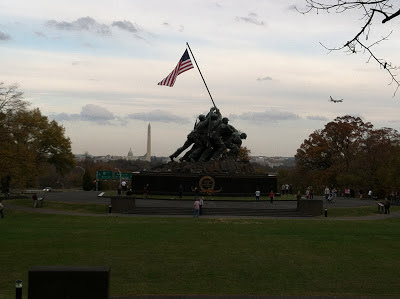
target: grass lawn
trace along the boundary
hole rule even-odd
[[[366,206],[368,207],[354,207],[338,208],[334,207],[330,208],[330,207],[327,208],[328,212],[327,214],[329,218],[336,217],[357,217],[375,215],[379,214],[377,207],[374,206],[370,207]],[[390,209],[391,212],[396,212],[400,211],[400,206],[391,206]],[[324,215],[319,216],[324,218]]]
[[[0,220],[2,238],[0,254],[0,299],[15,297],[15,279],[22,279],[24,284],[24,298],[27,298],[28,280],[28,271],[33,265],[111,266],[111,297],[139,294],[198,294],[305,295],[380,296],[400,297],[398,270],[400,266],[400,219],[395,218],[370,221],[357,220],[331,221],[324,219],[300,220],[265,219],[210,219],[142,217],[91,217],[37,214],[7,209],[5,218]]]

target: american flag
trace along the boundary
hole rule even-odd
[[[174,84],[176,80],[177,76],[184,72],[193,68],[193,65],[190,58],[187,50],[186,49],[174,70],[164,79],[160,82],[159,81],[158,85],[164,85],[172,87]]]

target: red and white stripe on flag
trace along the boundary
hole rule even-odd
[[[172,87],[174,84],[176,80],[177,76],[184,72],[193,68],[193,65],[190,58],[187,50],[186,49],[174,70],[165,78],[157,84],[159,85],[163,85]]]

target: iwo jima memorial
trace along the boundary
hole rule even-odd
[[[203,196],[209,207],[216,207],[216,202],[210,205],[207,199],[208,195],[213,195],[213,199],[217,199],[219,196],[253,198],[256,190],[260,191],[265,199],[271,191],[277,192],[277,176],[266,173],[258,174],[247,160],[243,159],[242,152],[242,142],[247,138],[247,134],[235,128],[216,106],[202,74],[190,48],[189,44],[186,44],[197,67],[210,97],[213,105],[207,114],[200,114],[197,118],[193,128],[187,136],[181,147],[171,154],[169,162],[151,169],[132,174],[132,188],[137,195],[147,186],[151,195],[166,195],[167,199],[176,198],[180,189],[184,195]],[[173,86],[178,75],[190,69],[194,69],[187,48],[174,70],[157,85]],[[129,205],[129,212],[138,212],[140,209],[133,199],[127,206],[115,198],[112,202],[114,212],[115,204],[118,212],[120,206],[126,213]],[[238,207],[238,211],[248,211],[241,214],[255,215],[237,201],[232,206],[231,211]],[[290,209],[281,215],[298,216],[305,213],[299,210],[299,203],[294,210]],[[159,214],[163,208],[171,208],[172,204],[167,202],[154,209]],[[259,205],[257,209],[259,215],[266,215],[266,210]],[[192,208],[192,200],[187,205],[185,213]],[[317,208],[317,212],[312,214],[322,214],[322,206]],[[270,208],[270,213],[277,213]],[[170,215],[170,209],[165,213]]]

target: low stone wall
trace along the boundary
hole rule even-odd
[[[111,197],[111,200],[112,212],[121,213],[127,212],[135,208],[136,207],[135,202],[135,198],[133,197],[123,197],[120,196],[116,197]]]
[[[319,216],[323,214],[323,200],[306,199],[302,199],[298,201],[297,211],[304,215]]]
[[[29,299],[67,298],[85,299],[87,298],[110,299],[110,267],[93,267],[61,266],[34,266],[29,271],[28,295]]]

